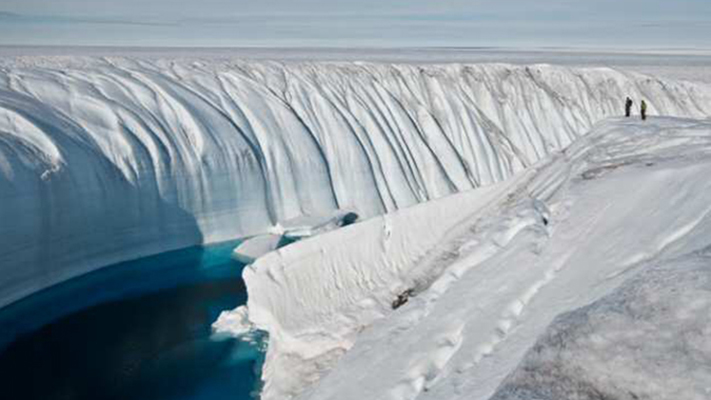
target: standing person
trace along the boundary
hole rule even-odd
[[[631,111],[633,103],[632,99],[629,97],[627,97],[625,103],[625,116],[629,118],[631,115]]]
[[[647,106],[646,102],[643,99],[641,102],[641,116],[642,120],[646,120],[646,116]]]

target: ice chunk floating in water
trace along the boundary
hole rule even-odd
[[[246,292],[240,277],[242,265],[229,258],[235,242],[210,247],[186,249],[112,266],[45,290],[0,311],[0,373],[3,399],[133,399],[230,400],[249,399],[258,385],[262,357],[259,343],[249,343],[226,336],[214,337],[211,324],[223,310],[235,307],[246,302]]]

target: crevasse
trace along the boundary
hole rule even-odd
[[[369,64],[365,63],[286,63],[227,60],[29,57],[3,63],[0,67],[0,264],[4,278],[0,282],[0,306],[44,287],[114,262],[204,242],[211,242],[262,232],[280,220],[338,208],[353,210],[368,217],[501,180],[565,146],[600,119],[620,113],[625,96],[648,99],[651,114],[697,117],[711,115],[711,88],[701,84],[665,81],[647,76],[602,68],[574,69],[554,66]]]

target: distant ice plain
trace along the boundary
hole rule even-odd
[[[496,47],[438,47],[386,48],[289,47],[281,48],[253,47],[233,48],[225,47],[203,48],[183,47],[100,47],[82,46],[70,47],[34,46],[0,46],[0,58],[31,56],[113,56],[151,58],[176,58],[225,59],[291,61],[334,61],[357,61],[418,64],[438,63],[504,63],[516,65],[549,64],[577,67],[609,67],[656,75],[673,79],[682,79],[711,83],[711,49],[678,49],[674,48],[644,49],[629,51],[614,49],[543,48],[537,49],[527,49]]]

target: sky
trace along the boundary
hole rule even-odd
[[[373,0],[52,0],[0,0],[0,45],[50,45],[220,47],[516,47],[533,48],[556,47],[592,48],[711,48],[711,0]]]

